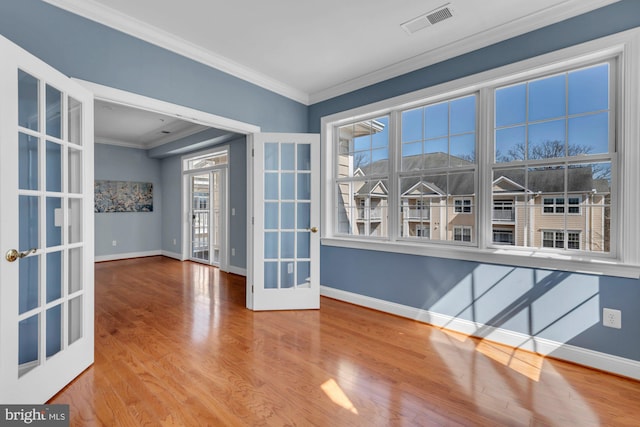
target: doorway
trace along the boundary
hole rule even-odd
[[[163,101],[78,79],[73,79],[91,91],[96,100],[179,118],[181,120],[207,126],[218,133],[209,134],[211,139],[195,143],[190,149],[197,147],[202,151],[216,143],[219,147],[230,140],[225,138],[225,133],[240,135],[249,135],[261,131],[258,126],[253,125]],[[163,182],[164,193],[163,204],[169,211],[163,216],[168,219],[163,221],[163,238],[161,250],[157,251],[159,254],[184,261],[191,259],[191,249],[189,245],[191,230],[183,225],[190,222],[191,209],[185,209],[185,202],[189,189],[180,175],[181,167],[179,157],[177,163],[172,163],[167,167],[177,172],[176,181]],[[246,276],[247,250],[243,232],[239,243],[229,242],[229,255],[226,260],[228,271]],[[237,234],[238,227],[246,228],[245,204],[239,207],[228,202],[228,191],[226,196],[220,199],[227,204],[221,207],[221,214],[225,213],[228,227]],[[244,181],[237,173],[226,170],[222,173],[220,181],[223,189],[234,179]],[[243,156],[235,156],[234,164],[247,162],[246,156],[251,154],[243,149],[238,149],[236,145],[232,145],[229,150],[231,154],[238,152]],[[177,147],[169,142],[166,155],[184,154],[188,152],[187,147]],[[218,239],[233,239],[233,233],[222,234],[226,232],[224,224],[221,233],[217,234]],[[224,251],[220,250],[221,269],[225,263]],[[234,251],[243,258],[231,258]],[[238,197],[231,197],[231,200],[238,200]],[[239,220],[243,225],[238,225]]]
[[[184,211],[189,213],[185,222],[183,235],[189,236],[188,249],[188,259],[194,261],[216,266],[228,271],[227,237],[228,233],[227,208],[228,204],[227,177],[229,153],[227,146],[194,155],[184,156],[183,161],[183,171],[185,191],[184,206]]]

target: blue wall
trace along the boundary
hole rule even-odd
[[[292,132],[303,132],[307,130],[307,107],[299,103],[222,72],[127,35],[52,6],[39,0],[0,1],[0,34],[69,76],[132,92],[260,126],[263,131]]]
[[[154,208],[153,212],[101,213],[95,213],[95,257],[153,251],[157,251],[161,248],[162,234],[161,222],[163,206],[160,160],[148,158],[146,150],[142,150],[101,144],[95,144],[95,180],[107,180],[149,182],[153,183],[153,198]],[[117,241],[117,246],[112,246],[113,239]]]
[[[640,361],[640,281],[636,280],[490,265],[445,259],[323,246],[321,250],[321,283],[334,288],[526,334]],[[319,132],[321,117],[425,88],[635,27],[640,26],[640,0],[625,0],[592,12],[416,71],[408,74],[313,105],[309,109],[310,132]],[[602,327],[601,316],[603,306],[622,310],[622,330]],[[480,329],[476,333],[481,336],[488,331]]]
[[[246,201],[246,138],[242,136],[226,143],[229,147],[229,213],[234,207],[235,217],[228,214],[229,226],[229,264],[240,269],[246,268],[246,214],[247,210]],[[181,237],[182,183],[181,154],[165,158],[160,161],[162,192],[164,203],[162,222],[162,250],[180,254],[182,245]],[[235,248],[235,256],[231,256],[231,248]],[[173,244],[173,239],[176,239],[176,245]],[[198,147],[202,149],[207,147]]]

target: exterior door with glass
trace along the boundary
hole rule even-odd
[[[52,68],[0,36],[0,50],[3,59],[0,65],[0,245],[2,249],[0,267],[0,403],[39,403],[46,401],[93,363],[94,352],[93,199],[93,98],[92,94]]]
[[[190,189],[191,213],[191,253],[190,260],[201,262],[220,267],[222,259],[224,242],[223,237],[225,218],[225,196],[225,185],[226,169],[217,169],[205,173],[193,174],[188,175]]]
[[[320,305],[319,286],[319,252],[320,242],[318,230],[319,218],[319,134],[253,134],[253,161],[250,167],[253,174],[252,220],[253,224],[250,266],[248,274],[247,306],[255,310],[317,309]]]

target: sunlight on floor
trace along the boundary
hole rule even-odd
[[[336,404],[343,408],[348,410],[354,414],[358,415],[358,411],[335,380],[330,379],[321,385],[321,388],[330,399]]]
[[[456,332],[441,330],[444,334],[437,333],[432,334],[431,341],[461,390],[472,398],[479,407],[483,407],[483,402],[488,401],[495,405],[495,399],[503,401],[505,420],[532,421],[536,420],[546,422],[553,419],[564,425],[599,425],[599,419],[588,404],[550,363],[545,363],[544,356],[515,349],[485,340],[476,340]],[[550,401],[564,401],[563,410],[551,414],[545,409],[554,406]],[[496,369],[492,362],[497,362],[509,368],[520,377]]]
[[[508,366],[516,372],[534,381],[539,381],[542,368],[544,361],[544,356],[498,344],[487,340],[473,340],[468,334],[440,328],[440,331],[459,342],[463,343],[470,339],[474,343],[476,351],[505,366]]]
[[[505,366],[509,367],[520,374],[525,376],[530,379],[537,382],[539,381],[544,361],[544,357],[537,354],[515,349],[513,349],[483,340],[476,345],[476,350],[495,361]]]

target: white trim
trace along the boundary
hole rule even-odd
[[[563,360],[631,378],[640,380],[640,362],[567,344],[494,327],[433,312],[332,288],[324,285],[321,288],[321,295],[327,297],[425,323],[429,324],[435,327],[458,332],[472,336],[482,329],[482,336],[477,337],[512,347]]]
[[[162,250],[161,253],[161,255],[169,258],[175,259],[180,261],[184,261],[183,257],[178,253]]]
[[[75,78],[71,79],[93,92],[95,99],[153,112],[174,117],[187,121],[231,132],[242,134],[246,134],[255,133],[260,131],[260,127],[255,125],[235,120],[198,110],[187,107],[122,90]]]
[[[517,36],[614,3],[619,0],[568,0],[535,13],[486,30],[423,53],[345,82],[313,93],[307,93],[213,52],[99,3],[94,0],[43,0],[50,4],[117,30],[224,72],[306,105],[310,105],[384,81]]]
[[[159,250],[155,250],[151,251],[139,252],[124,253],[108,255],[99,256],[95,256],[94,262],[101,262],[119,260],[137,258],[155,256],[164,255],[163,251]]]
[[[634,183],[640,175],[637,165],[640,154],[640,145],[633,142],[638,140],[640,109],[638,91],[640,68],[640,29],[636,28],[606,37],[442,84],[321,118],[323,176],[322,181],[323,209],[322,244],[342,247],[421,255],[455,259],[584,273],[636,278],[640,277],[640,245],[630,237],[640,234],[640,219],[637,214],[640,201]],[[621,160],[620,178],[614,181],[612,189],[619,197],[618,221],[612,227],[611,233],[619,243],[609,254],[601,255],[597,253],[578,254],[540,251],[530,248],[491,247],[488,238],[490,220],[480,217],[479,227],[484,227],[478,241],[478,247],[455,246],[444,242],[433,244],[404,241],[398,236],[394,239],[367,240],[334,234],[334,216],[333,209],[336,198],[334,184],[334,127],[368,118],[412,108],[478,91],[532,78],[613,58],[618,56],[625,73],[619,73],[616,80],[620,83],[619,102],[624,108],[616,107],[622,149],[618,155]],[[484,186],[478,204],[478,212],[490,216],[490,186]],[[490,168],[485,167],[479,178],[481,182],[491,182],[488,176]],[[480,150],[482,165],[488,165],[485,150]],[[479,128],[478,133],[488,138],[492,131]],[[480,112],[492,110],[490,105],[480,108]],[[618,252],[618,247],[622,248],[622,256]]]
[[[251,161],[250,152],[252,134],[260,132],[261,128],[252,124],[246,123],[201,111],[122,90],[82,80],[73,78],[77,82],[94,93],[94,99],[106,101],[167,115],[207,126],[242,134],[247,135],[247,161]],[[181,254],[174,254],[173,258],[185,260],[187,256],[181,255],[189,253],[188,244],[183,234]],[[248,168],[247,175],[247,193],[251,193],[251,172]],[[181,223],[180,227],[183,232],[184,216],[184,209],[181,208]],[[181,185],[181,192],[180,199],[184,199],[184,181]],[[246,257],[248,263],[250,258]]]
[[[619,0],[570,0],[541,11],[484,31],[443,46],[422,53],[414,57],[391,65],[329,88],[315,92],[309,95],[309,105],[320,102],[420,69],[491,45],[564,20],[609,5]]]
[[[248,82],[307,105],[309,101],[308,94],[282,82],[188,41],[168,32],[139,20],[92,0],[43,0],[52,5],[127,34],[172,52],[221,71]]]

